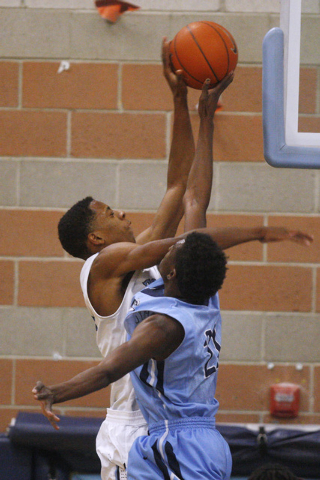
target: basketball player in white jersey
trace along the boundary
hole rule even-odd
[[[81,284],[87,306],[96,323],[98,345],[104,357],[124,342],[126,335],[123,324],[125,316],[130,306],[133,295],[159,276],[157,269],[145,270],[159,263],[168,249],[177,239],[156,240],[174,234],[181,217],[181,211],[179,207],[185,187],[176,179],[174,185],[169,188],[156,216],[152,227],[135,240],[125,213],[114,211],[108,206],[89,197],[80,202],[70,209],[60,223],[60,238],[64,247],[70,254],[83,258],[86,262],[81,273]],[[102,480],[111,480],[118,477],[125,478],[125,467],[130,447],[135,437],[146,434],[146,425],[136,402],[129,375],[112,385],[110,404],[106,420],[101,427],[97,440],[97,450],[102,463]],[[282,229],[230,229],[210,230],[214,238],[223,249],[244,242],[253,240],[272,241],[290,239],[305,244],[312,240],[309,236],[299,232]],[[190,123],[186,105],[186,88],[180,78],[175,76],[169,71],[167,45],[164,41],[164,70],[173,91],[179,92],[183,99],[181,107],[181,97],[175,108],[176,124],[184,123],[187,127],[188,136],[193,136],[188,126]],[[181,141],[186,132],[176,126],[176,137],[180,138],[180,142],[173,142],[169,164],[169,177],[173,170],[172,163],[178,157],[182,160],[183,154],[178,155],[178,151],[192,150],[193,141]],[[205,211],[209,202],[211,187],[211,177],[199,169],[192,174],[194,179],[188,190],[207,191]],[[210,93],[211,107],[214,113],[218,99],[222,92],[232,80],[232,75]],[[211,148],[208,142],[208,134],[201,137],[198,146],[198,157],[212,155],[212,132],[211,135]],[[190,206],[196,219],[199,214],[198,206],[186,196],[184,202]],[[186,228],[193,228],[193,223],[190,219],[186,224]],[[207,122],[202,121],[202,129],[206,132]],[[190,168],[184,167],[184,172]]]

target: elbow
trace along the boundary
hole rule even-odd
[[[183,199],[183,202],[184,212],[196,211],[201,212],[206,212],[209,202],[203,200],[199,200],[196,195],[190,194],[186,194]]]

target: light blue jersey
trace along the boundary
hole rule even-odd
[[[218,408],[218,401],[214,398],[217,380],[218,363],[221,341],[221,321],[218,294],[211,298],[207,306],[189,304],[172,297],[163,296],[163,282],[160,278],[147,288],[135,295],[133,302],[125,321],[125,326],[130,338],[136,326],[143,320],[154,313],[161,313],[169,316],[180,322],[184,329],[185,335],[181,344],[166,360],[158,362],[153,359],[130,374],[141,410],[148,423],[149,427],[161,420],[169,419],[174,420],[193,416],[214,418]]]
[[[152,360],[130,373],[140,407],[149,427],[149,435],[140,437],[134,443],[130,451],[127,471],[129,480],[230,480],[232,460],[228,445],[215,427],[215,415],[218,409],[218,401],[214,398],[217,379],[218,363],[221,341],[221,320],[218,295],[211,298],[206,306],[189,304],[172,297],[163,297],[164,288],[162,279],[156,281],[147,288],[135,295],[133,302],[125,321],[125,325],[129,340],[137,324],[154,313],[161,313],[176,319],[183,326],[185,333],[182,343],[166,360],[159,362]]]

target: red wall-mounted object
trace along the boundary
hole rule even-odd
[[[300,390],[300,386],[295,384],[289,383],[280,383],[271,385],[271,393],[270,412],[272,416],[283,418],[293,418],[298,416],[299,410]]]

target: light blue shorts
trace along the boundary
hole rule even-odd
[[[196,417],[188,419],[160,422],[151,427],[149,436],[139,437],[134,443],[130,451],[127,469],[128,480],[229,480],[232,466],[232,458],[228,444],[216,429],[214,420]]]

